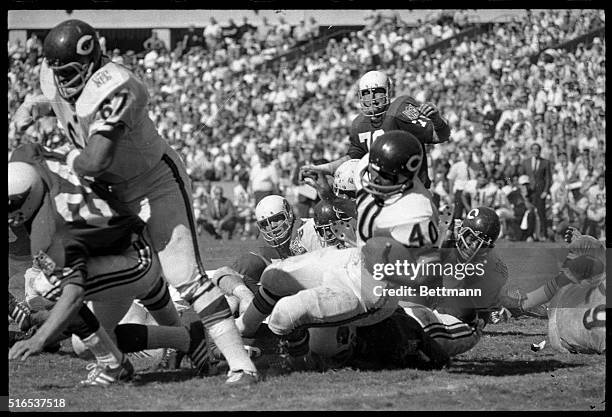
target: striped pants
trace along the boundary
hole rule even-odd
[[[163,274],[169,284],[176,288],[182,299],[191,305],[197,306],[196,311],[205,325],[209,326],[232,316],[229,307],[221,291],[215,287],[207,275],[201,257],[197,237],[197,227],[194,216],[190,179],[178,154],[169,145],[163,157],[154,167],[144,174],[123,183],[111,185],[111,191],[120,200],[124,202],[146,222],[151,238],[152,245],[159,258]]]
[[[144,236],[134,234],[131,247],[120,255],[99,256],[90,258],[87,264],[88,274],[85,283],[85,300],[90,302],[90,307],[98,319],[102,327],[111,332],[128,311],[135,299],[141,300],[142,304],[154,310],[161,308],[170,301],[170,297],[167,286],[163,280],[159,261]],[[61,297],[61,281],[54,277],[50,279],[43,272],[30,268],[25,275],[25,291],[28,304],[41,306],[45,303],[36,300],[42,298],[49,302],[49,307]]]
[[[427,335],[437,342],[447,354],[451,357],[458,355],[467,351],[474,347],[480,339],[482,333],[481,329],[464,322],[453,316],[448,314],[443,314],[421,305],[408,302],[399,302],[405,312],[419,323]]]

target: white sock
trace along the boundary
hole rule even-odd
[[[82,340],[83,344],[90,350],[97,359],[98,363],[109,366],[111,368],[115,368],[121,365],[123,354],[113,342],[104,328],[100,327],[98,330],[88,337]]]
[[[230,370],[240,370],[256,372],[257,370],[244,347],[242,339],[239,334],[233,319],[227,318],[209,327],[208,331],[211,338],[223,355],[228,363]]]

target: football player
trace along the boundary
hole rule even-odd
[[[499,311],[502,306],[502,294],[508,278],[507,267],[494,249],[500,230],[500,221],[495,211],[487,207],[479,207],[471,210],[463,220],[457,234],[444,244],[449,250],[442,250],[441,259],[442,264],[474,265],[473,270],[478,272],[458,280],[458,275],[445,276],[443,282],[444,289],[480,289],[480,296],[454,296],[438,297],[434,306],[421,305],[409,302],[400,303],[408,315],[415,319],[421,326],[429,338],[436,342],[449,357],[453,357],[474,347],[480,340],[483,328],[488,321],[491,313]]]
[[[520,290],[505,297],[505,304],[514,315],[520,315],[526,310],[549,302],[547,311],[549,320],[548,339],[554,349],[564,352],[579,353],[603,353],[605,349],[605,316],[606,300],[605,289],[606,247],[598,240],[590,236],[580,234],[575,228],[569,228],[564,237],[569,243],[569,250],[558,275],[533,291],[525,294]]]
[[[138,297],[160,323],[177,326],[177,336],[186,352],[191,337],[182,326],[161,275],[159,264],[143,232],[145,223],[103,189],[82,181],[66,166],[65,155],[32,144],[22,146],[14,151],[8,166],[9,182],[9,238],[9,255],[14,252],[18,257],[23,257],[26,245],[35,265],[29,270],[36,293],[53,302],[53,306],[48,313],[36,316],[22,309],[28,319],[20,318],[21,327],[34,325],[35,318],[40,326],[31,338],[15,343],[8,354],[10,359],[25,359],[71,334],[77,335],[97,359],[86,380],[81,382],[85,385],[106,385],[131,378],[134,372],[132,365],[108,334],[128,310],[133,300]],[[205,334],[202,326],[196,347],[206,353]],[[84,304],[83,300],[91,300],[93,304],[91,310]],[[117,333],[117,340],[120,345],[124,339]]]
[[[383,289],[396,284],[414,285],[419,282],[394,274],[380,281],[373,278],[375,264],[390,261],[386,245],[380,250],[377,242],[369,242],[381,238],[402,248],[406,246],[415,249],[409,253],[413,262],[428,262],[435,258],[431,248],[437,240],[437,214],[418,175],[424,154],[420,141],[405,131],[392,131],[381,135],[373,145],[369,154],[367,167],[362,171],[363,192],[357,198],[358,228],[357,247],[344,249],[327,248],[290,258],[268,266],[262,275],[260,288],[251,304],[237,322],[244,337],[253,335],[264,318],[269,315],[268,328],[282,339],[287,348],[289,367],[296,369],[308,369],[313,365],[308,350],[308,326],[332,327],[349,323],[357,327],[373,325],[392,315],[397,306],[398,298],[385,295]]]
[[[418,139],[424,156],[419,171],[418,175],[425,188],[429,188],[431,181],[428,176],[425,144],[435,144],[447,141],[450,136],[450,128],[435,105],[428,103],[420,104],[413,98],[409,96],[401,96],[392,100],[392,88],[391,81],[387,75],[379,71],[370,71],[363,75],[358,82],[358,94],[361,112],[353,121],[350,130],[350,146],[347,155],[335,161],[319,165],[307,165],[301,168],[302,174],[307,176],[309,172],[316,171],[332,175],[338,166],[350,159],[360,159],[369,152],[373,144],[384,133],[394,130],[401,130],[410,133]]]
[[[227,302],[221,291],[212,284],[203,266],[198,246],[196,225],[194,219],[190,181],[180,157],[158,133],[147,112],[148,93],[144,83],[125,67],[115,63],[102,54],[95,30],[88,24],[79,20],[67,20],[54,27],[45,38],[43,46],[44,59],[40,72],[40,82],[43,95],[24,103],[16,113],[14,121],[18,129],[23,129],[33,122],[35,115],[55,114],[73,145],[67,159],[72,169],[80,175],[92,177],[99,183],[105,186],[121,201],[126,203],[146,221],[154,249],[159,257],[165,278],[193,308],[200,317],[211,337],[230,363],[231,372],[226,383],[239,385],[257,382],[258,374],[242,344]]]

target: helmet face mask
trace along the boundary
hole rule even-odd
[[[361,77],[358,84],[358,95],[361,112],[366,116],[374,118],[380,118],[387,110],[391,101],[391,83],[387,75],[379,71],[370,71]]]
[[[458,239],[456,248],[459,254],[465,263],[471,261],[477,254],[484,255],[486,252],[481,252],[482,250],[493,247],[490,239],[483,237],[481,233],[472,229],[469,227],[461,227],[458,234]]]
[[[256,208],[256,223],[265,240],[270,246],[275,247],[283,246],[290,241],[291,237],[294,220],[293,212],[287,201],[282,197],[274,195],[266,197],[259,202]]]
[[[85,86],[90,77],[93,75],[94,63],[92,62],[88,64],[81,64],[77,62],[70,62],[70,63],[56,67],[50,66],[53,72],[56,86],[61,97],[68,101],[72,102],[76,100]]]
[[[464,262],[469,262],[477,256],[482,258],[486,255],[489,249],[493,248],[500,233],[500,223],[499,218],[495,211],[487,207],[478,207],[469,211],[461,224],[457,233],[456,249],[460,259]]]
[[[54,81],[60,96],[71,103],[75,103],[87,82],[100,65],[102,53],[95,30],[85,22],[73,19],[65,21],[54,27],[45,38],[43,46],[43,54],[47,64],[53,73]]]

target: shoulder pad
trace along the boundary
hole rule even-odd
[[[131,76],[130,72],[126,68],[111,62],[97,70],[88,81],[79,98],[76,103],[76,111],[78,117],[84,118],[95,114],[101,103],[122,86],[128,82]]]
[[[52,70],[48,66],[45,59],[43,61],[40,70],[40,83],[41,89],[44,95],[48,99],[55,99],[57,91]]]

